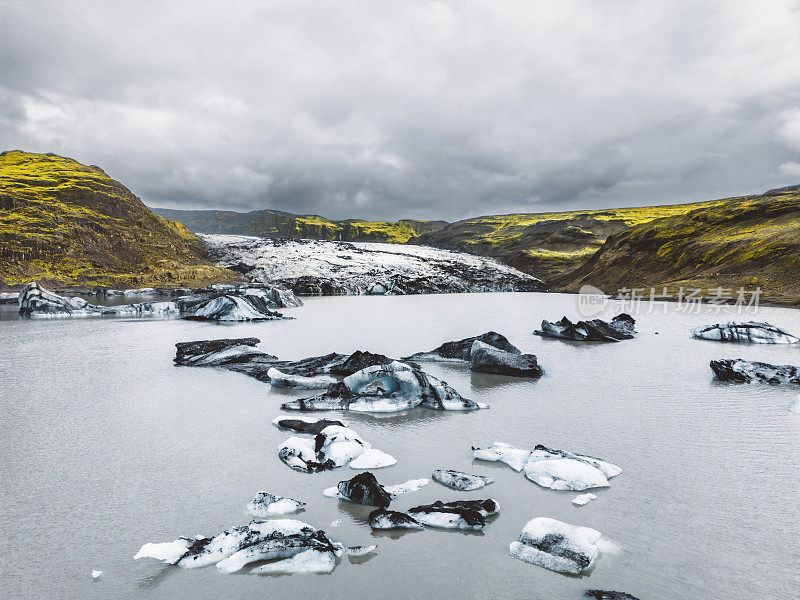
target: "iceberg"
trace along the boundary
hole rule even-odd
[[[481,372],[521,377],[537,378],[543,376],[543,371],[537,361],[537,357],[532,354],[511,353],[476,340],[473,344],[470,355],[470,371]]]
[[[401,529],[410,529],[417,530],[424,529],[424,526],[411,516],[402,512],[388,510],[384,508],[378,508],[370,513],[368,517],[368,521],[372,529],[380,530]]]
[[[546,517],[537,517],[528,522],[517,540],[509,545],[510,556],[557,572],[577,575],[589,569],[597,556],[597,547],[601,534],[596,530],[586,527],[576,526]]]
[[[582,506],[593,500],[597,498],[597,495],[590,493],[582,494],[575,497],[572,501],[572,503],[578,506]]]
[[[720,360],[711,360],[710,366],[716,378],[721,381],[740,383],[766,383],[775,385],[780,384],[793,384],[800,385],[800,368],[790,365],[774,365],[767,363],[737,359],[724,359]]]
[[[535,335],[560,339],[576,341],[601,341],[614,342],[633,338],[636,333],[635,327],[635,320],[629,314],[623,313],[616,316],[609,322],[598,319],[574,323],[565,316],[559,321],[553,322],[542,320],[541,329],[534,331]]]
[[[296,512],[301,510],[305,507],[305,503],[296,500],[275,495],[265,491],[260,491],[246,507],[249,513],[254,516],[263,518]]]
[[[408,512],[415,520],[424,525],[437,528],[468,530],[481,530],[486,524],[486,517],[499,513],[499,504],[493,499],[481,500],[460,501],[444,503],[440,501],[411,508]]]
[[[348,376],[341,382],[331,385],[324,395],[311,398],[300,399],[287,402],[281,405],[281,409],[302,411],[325,410],[350,410],[356,412],[396,412],[420,406],[437,410],[475,410],[484,406],[464,398],[445,382],[437,379],[410,365],[396,361],[386,365],[376,365],[368,367]]]
[[[493,482],[493,478],[484,476],[471,474],[459,471],[438,469],[432,473],[432,479],[450,488],[461,491],[470,491],[482,488],[486,485]]]
[[[780,328],[768,323],[750,321],[748,322],[730,322],[726,324],[716,324],[698,327],[692,330],[692,337],[699,339],[728,342],[771,344],[792,344],[800,342],[799,338]]]
[[[469,362],[474,342],[478,341],[503,351],[515,354],[521,354],[520,350],[510,343],[506,337],[493,331],[489,331],[479,336],[475,336],[456,341],[445,342],[434,350],[417,353],[403,359],[415,361],[438,361]]]
[[[480,448],[472,447],[474,459],[488,461],[497,461],[505,463],[517,472],[522,471],[531,453],[531,451],[518,448],[502,442],[496,442],[487,448]]]

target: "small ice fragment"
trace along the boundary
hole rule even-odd
[[[788,408],[789,412],[796,413],[800,413],[800,396],[794,398],[789,404]]]
[[[377,547],[377,545],[363,545],[359,546],[354,546],[348,547],[346,551],[349,557],[361,557],[366,555],[374,551]]]
[[[91,575],[93,579],[97,579],[100,577],[103,572],[104,571],[98,570],[93,570],[91,573]]]
[[[597,498],[596,494],[591,493],[582,494],[577,496],[573,499],[572,503],[579,506],[582,506],[593,500]]]
[[[330,523],[330,527],[338,527],[340,524],[341,526],[342,519],[336,519]]]

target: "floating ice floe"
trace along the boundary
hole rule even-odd
[[[102,575],[103,571],[99,570],[93,570],[91,573],[91,575],[93,579],[97,579]]]
[[[371,512],[368,517],[368,521],[372,529],[380,530],[403,529],[408,529],[419,530],[424,529],[424,526],[411,516],[403,512],[388,510],[384,508],[379,508]]]
[[[493,331],[489,331],[479,336],[475,336],[456,341],[446,342],[435,349],[427,352],[422,352],[414,354],[403,359],[404,360],[421,361],[438,361],[469,362],[474,342],[478,341],[504,351],[514,354],[521,354],[520,350],[512,344],[502,335]]]
[[[472,447],[473,454],[475,459],[487,461],[497,461],[505,463],[517,472],[522,471],[531,453],[530,450],[521,449],[502,442],[496,442],[487,448],[480,448]]]
[[[265,491],[260,491],[246,507],[249,513],[254,516],[263,518],[296,512],[304,508],[306,503],[272,494]]]
[[[788,408],[789,412],[796,413],[800,413],[800,397],[796,397],[789,403]]]
[[[221,366],[233,371],[244,373],[268,384],[272,381],[270,371],[274,369],[287,378],[293,376],[308,378],[316,378],[328,375],[348,376],[370,366],[389,364],[395,360],[384,355],[363,351],[356,351],[349,355],[336,353],[290,361],[282,361],[275,356],[264,352],[255,346],[261,341],[257,338],[234,338],[230,339],[202,340],[177,343],[174,361],[176,365],[201,367],[214,366]],[[414,362],[411,367],[419,367]]]
[[[396,459],[390,455],[378,449],[370,448],[349,463],[349,467],[353,469],[373,469],[391,466],[397,463]]]
[[[632,595],[622,592],[592,589],[586,591],[585,596],[597,600],[640,600]]]
[[[771,344],[792,344],[800,342],[799,338],[780,328],[768,323],[750,321],[748,322],[731,322],[724,324],[716,324],[698,327],[692,330],[692,337],[700,339],[728,342]]]
[[[576,526],[546,517],[537,517],[528,522],[517,540],[509,545],[509,551],[511,556],[525,562],[537,565],[553,571],[577,575],[589,569],[597,555],[597,545],[601,535],[599,531],[586,527]]]
[[[734,359],[724,359],[720,360],[711,360],[710,366],[716,378],[721,381],[740,383],[751,383],[755,382],[773,384],[795,384],[800,385],[800,368],[790,365],[774,365],[767,363]]]
[[[359,504],[375,506],[386,508],[397,495],[414,492],[420,489],[430,482],[426,479],[410,480],[404,483],[392,486],[382,486],[372,472],[366,471],[355,476],[349,480],[339,482],[337,486],[325,489],[322,493],[327,497],[333,497],[347,500]]]
[[[490,477],[471,474],[459,471],[438,469],[432,473],[432,479],[450,488],[461,491],[469,491],[479,489],[495,480]]]
[[[407,510],[408,514],[418,522],[429,527],[448,529],[471,530],[481,530],[486,524],[486,517],[499,513],[499,504],[492,499],[472,500],[448,502],[437,501],[431,504],[418,506]]]
[[[534,331],[534,335],[576,341],[605,341],[614,342],[633,338],[636,333],[635,326],[635,320],[629,314],[623,313],[612,318],[610,322],[596,319],[574,323],[565,316],[559,321],[553,322],[542,320],[541,329]]]
[[[325,574],[330,573],[335,569],[337,556],[335,552],[313,549],[309,549],[296,554],[289,558],[257,567],[250,571],[254,574]]]
[[[267,374],[273,386],[283,388],[312,390],[321,389],[326,389],[329,385],[338,381],[336,378],[325,375],[320,375],[309,377],[288,374],[284,373],[273,367],[268,370]]]
[[[524,469],[526,477],[540,486],[556,490],[569,490],[580,491],[590,488],[605,487],[609,486],[608,478],[615,477],[621,473],[622,469],[614,464],[592,456],[548,448],[538,444],[532,452],[497,442],[490,447],[482,449],[473,447],[474,459],[504,462],[517,471]]]
[[[56,294],[41,287],[35,282],[31,282],[24,287],[18,296],[19,311],[20,315],[31,317],[84,317],[117,316],[151,316],[177,312],[176,304],[172,302],[147,302],[115,306],[102,306],[90,304],[82,297],[67,297]]]
[[[323,429],[313,438],[308,438],[292,436],[279,446],[278,451],[279,458],[286,464],[295,470],[310,473],[338,468],[346,465],[372,448],[371,444],[362,439],[356,432],[348,428],[336,425],[329,425]],[[373,453],[358,465],[374,463],[383,466],[387,466],[395,459],[384,453],[379,454]]]
[[[362,557],[367,555],[373,552],[377,549],[377,545],[362,545],[358,546],[352,546],[346,548],[346,552],[349,557]]]
[[[582,494],[575,497],[572,501],[573,504],[580,506],[582,506],[593,500],[597,498],[596,494],[590,493]]]
[[[521,377],[537,378],[542,376],[543,371],[539,364],[535,355],[508,352],[476,340],[473,344],[470,355],[470,370],[480,372],[512,376]]]
[[[240,296],[228,295],[221,295],[195,307],[190,311],[186,311],[182,314],[183,318],[193,320],[234,321],[253,321],[278,320],[286,318],[283,314],[269,309],[268,304],[263,297],[247,295]]]
[[[283,410],[311,411],[316,410],[348,410],[356,412],[396,412],[420,406],[437,410],[474,410],[485,406],[464,398],[445,382],[437,379],[410,365],[399,362],[393,362],[387,365],[376,365],[365,368],[347,377],[341,382],[330,386],[325,394],[316,397],[294,400],[281,404]]]
[[[283,519],[279,520],[253,521],[247,525],[236,526],[209,538],[199,535],[192,537],[182,537],[172,542],[145,544],[133,558],[137,559],[148,557],[185,568],[195,568],[216,564],[221,572],[234,572],[255,561],[278,559],[290,559],[301,553],[312,550],[321,554],[328,554],[333,561],[342,550],[341,545],[331,542],[324,533],[301,521]],[[325,557],[315,555],[317,560],[306,563],[304,558],[285,565],[290,572],[298,572],[304,563],[313,571],[315,564]]]

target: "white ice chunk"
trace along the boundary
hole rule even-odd
[[[163,561],[166,564],[175,564],[187,551],[193,540],[186,538],[180,538],[172,542],[154,543],[144,544],[136,554],[133,559],[146,558],[152,558]]]
[[[375,551],[378,545],[363,545],[361,546],[353,546],[346,549],[348,556],[353,557],[361,557]]]
[[[390,455],[380,450],[372,448],[366,451],[350,462],[349,466],[354,469],[369,469],[386,467],[396,464],[397,460]]]
[[[496,442],[487,448],[473,448],[473,454],[475,459],[489,461],[499,461],[505,463],[513,469],[518,472],[523,469],[531,453],[530,451],[514,447],[508,444],[501,442]]]
[[[597,555],[600,532],[591,528],[571,525],[551,518],[537,517],[528,522],[517,540],[509,545],[509,551],[511,556],[520,560],[562,573],[579,574],[590,568]]]
[[[423,478],[419,479],[413,479],[397,485],[389,486],[383,486],[386,491],[393,496],[400,494],[411,493],[419,490],[423,487],[429,484],[430,480],[428,479]]]
[[[91,573],[92,578],[95,579],[99,578],[102,575],[103,571],[99,570],[93,570]]]
[[[273,367],[268,370],[267,375],[270,379],[270,383],[276,387],[283,388],[313,390],[320,389],[326,389],[331,383],[335,383],[339,380],[331,376],[325,375],[320,375],[309,377],[300,376],[298,375],[286,374]]]
[[[573,504],[580,506],[582,506],[593,500],[597,498],[596,494],[590,493],[585,493],[587,494],[582,494],[575,497],[572,501]]]

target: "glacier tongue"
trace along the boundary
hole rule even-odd
[[[254,281],[281,285],[300,295],[348,295],[371,294],[376,295],[508,291],[541,291],[546,287],[540,280],[492,259],[430,247],[400,244],[358,243],[312,240],[280,240],[243,236],[219,235],[201,235],[210,253],[221,267],[235,267],[240,271],[247,269],[246,276]]]

